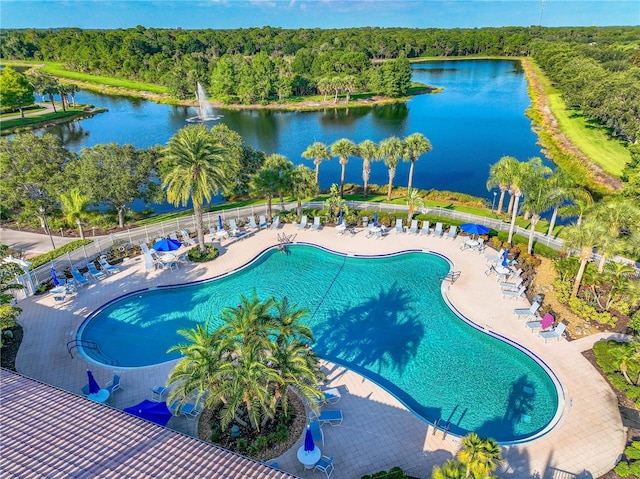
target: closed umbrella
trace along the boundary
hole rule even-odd
[[[56,287],[60,285],[54,266],[51,269],[51,274],[52,280],[54,287]]]
[[[174,251],[180,248],[183,245],[180,242],[169,238],[163,238],[155,243],[153,247],[155,251],[163,252]]]
[[[168,408],[165,402],[156,402],[144,399],[145,400],[138,404],[128,408],[123,409],[123,411],[162,426],[166,426],[172,416],[171,412]]]
[[[378,225],[378,217],[377,212],[374,212],[373,223],[374,227]]]
[[[343,211],[341,210],[340,209],[339,218],[338,224],[341,225],[343,221]]]
[[[304,445],[304,451],[309,452],[314,450],[315,449],[315,445],[313,439],[310,427],[310,425],[307,425],[305,438]]]
[[[506,248],[503,255],[502,266],[504,267],[508,266],[508,258],[509,250],[507,249]]]
[[[87,370],[88,379],[89,393],[92,394],[98,393],[101,389],[94,377],[90,369]]]
[[[223,223],[221,215],[218,215],[218,226],[219,230],[222,230],[223,228]]]

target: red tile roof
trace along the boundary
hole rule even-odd
[[[0,477],[93,478],[221,478],[291,479],[297,476],[276,470],[224,449],[154,424],[109,407],[3,369],[0,373]]]

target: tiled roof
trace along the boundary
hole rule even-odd
[[[289,479],[297,477],[281,472],[239,455],[196,439],[156,425],[123,412],[3,369],[0,373],[0,477],[92,478],[225,478]]]

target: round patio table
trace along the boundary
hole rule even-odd
[[[297,453],[297,457],[300,462],[304,465],[305,469],[312,469],[315,465],[321,458],[321,451],[316,445],[312,451],[304,451],[304,445],[298,449]]]
[[[94,402],[103,403],[109,398],[109,391],[105,389],[100,389],[97,393],[90,394],[86,397]]]

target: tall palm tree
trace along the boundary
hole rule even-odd
[[[465,474],[465,478],[474,477],[489,477],[491,472],[495,470],[502,462],[501,454],[499,445],[494,439],[488,438],[481,438],[475,433],[470,433],[462,438],[462,449],[458,452],[457,457],[466,467]]]
[[[278,171],[263,164],[261,168],[254,174],[250,181],[250,187],[253,193],[259,196],[264,197],[267,201],[267,217],[270,222],[272,219],[272,204],[273,196],[277,193],[281,178]]]
[[[389,179],[387,195],[387,201],[391,200],[392,187],[398,163],[404,154],[404,143],[398,138],[394,136],[380,142],[379,153],[389,170]]]
[[[359,156],[363,159],[363,170],[362,174],[364,186],[364,196],[366,199],[368,192],[368,185],[371,168],[371,162],[380,159],[378,145],[374,142],[370,140],[365,140],[358,145]]]
[[[70,223],[76,223],[81,239],[85,239],[84,233],[82,225],[82,220],[86,215],[89,204],[89,197],[82,194],[79,188],[75,187],[67,192],[60,194],[59,198],[61,203],[62,211],[66,219]]]
[[[571,204],[559,208],[558,215],[563,218],[573,217],[577,217],[576,225],[582,224],[584,216],[593,206],[593,199],[587,191],[587,195],[576,197]]]
[[[511,180],[511,190],[513,191],[514,201],[510,228],[507,242],[511,244],[515,227],[515,223],[518,211],[520,198],[523,190],[526,186],[528,181],[532,178],[534,178],[548,174],[551,170],[543,165],[541,158],[532,158],[526,163],[519,163],[512,175]]]
[[[315,166],[315,179],[316,183],[319,183],[319,167],[322,161],[328,161],[332,158],[329,150],[326,145],[320,142],[315,142],[306,149],[302,154],[302,157],[306,159],[313,159]]]
[[[624,245],[620,238],[624,231],[625,232],[636,230],[640,230],[640,209],[628,200],[616,200],[612,201],[599,203],[594,207],[593,213],[600,222],[608,226],[608,233],[603,239],[599,247],[600,261],[598,267],[599,274],[603,272],[607,257],[617,254],[623,251]]]
[[[412,219],[415,209],[424,207],[424,201],[420,194],[418,189],[412,189],[408,191],[408,193],[404,198],[409,208],[408,223],[411,223]]]
[[[405,151],[405,156],[402,158],[406,161],[410,161],[410,166],[408,184],[407,190],[410,191],[412,187],[412,182],[415,162],[419,159],[420,155],[427,153],[432,150],[432,146],[428,139],[420,133],[413,133],[404,139]]]
[[[572,296],[577,296],[587,263],[591,260],[593,253],[593,248],[598,245],[607,231],[606,227],[596,220],[588,218],[580,225],[570,227],[565,230],[565,244],[567,248],[573,249],[577,249],[580,261],[580,265],[574,281],[572,292]]]
[[[464,464],[459,461],[455,459],[450,459],[445,462],[442,466],[435,466],[432,472],[431,479],[465,479],[466,468]]]
[[[352,141],[345,138],[342,138],[333,143],[331,147],[331,154],[334,156],[338,156],[342,168],[341,173],[340,196],[343,197],[346,166],[348,162],[349,156],[354,156],[358,154],[358,148]]]
[[[303,165],[297,165],[291,172],[291,177],[292,195],[297,199],[297,212],[298,216],[302,216],[302,199],[305,198],[317,196],[319,190],[314,178],[314,174],[311,169]]]
[[[588,191],[578,186],[574,180],[560,168],[557,168],[548,180],[548,186],[553,192],[551,199],[553,208],[552,217],[551,217],[547,236],[551,236],[558,216],[561,205],[566,201],[579,199],[587,203],[592,203],[593,199]]]
[[[532,169],[531,174],[527,176],[524,187],[525,191],[525,199],[523,203],[524,208],[531,213],[528,247],[528,253],[531,254],[533,250],[533,245],[535,228],[541,218],[541,214],[552,206],[555,193],[555,189],[549,188],[547,175],[551,170],[537,169]]]
[[[203,203],[211,201],[212,196],[229,183],[229,166],[224,155],[226,151],[215,139],[203,124],[198,125],[190,125],[178,131],[169,141],[164,160],[166,169],[163,179],[163,185],[167,190],[167,199],[176,206],[181,205],[186,206],[190,198],[193,204],[200,251],[205,252],[203,217]]]
[[[504,156],[496,163],[490,167],[490,175],[487,181],[487,189],[490,190],[495,187],[500,188],[500,199],[496,211],[499,216],[502,212],[505,193],[509,190],[513,174],[517,170],[519,163],[516,158],[509,156]]]
[[[272,170],[275,174],[276,181],[275,182],[275,191],[279,196],[281,207],[284,205],[284,195],[288,194],[292,191],[291,176],[291,172],[294,164],[283,155],[277,154],[272,154],[266,158],[263,167]]]

